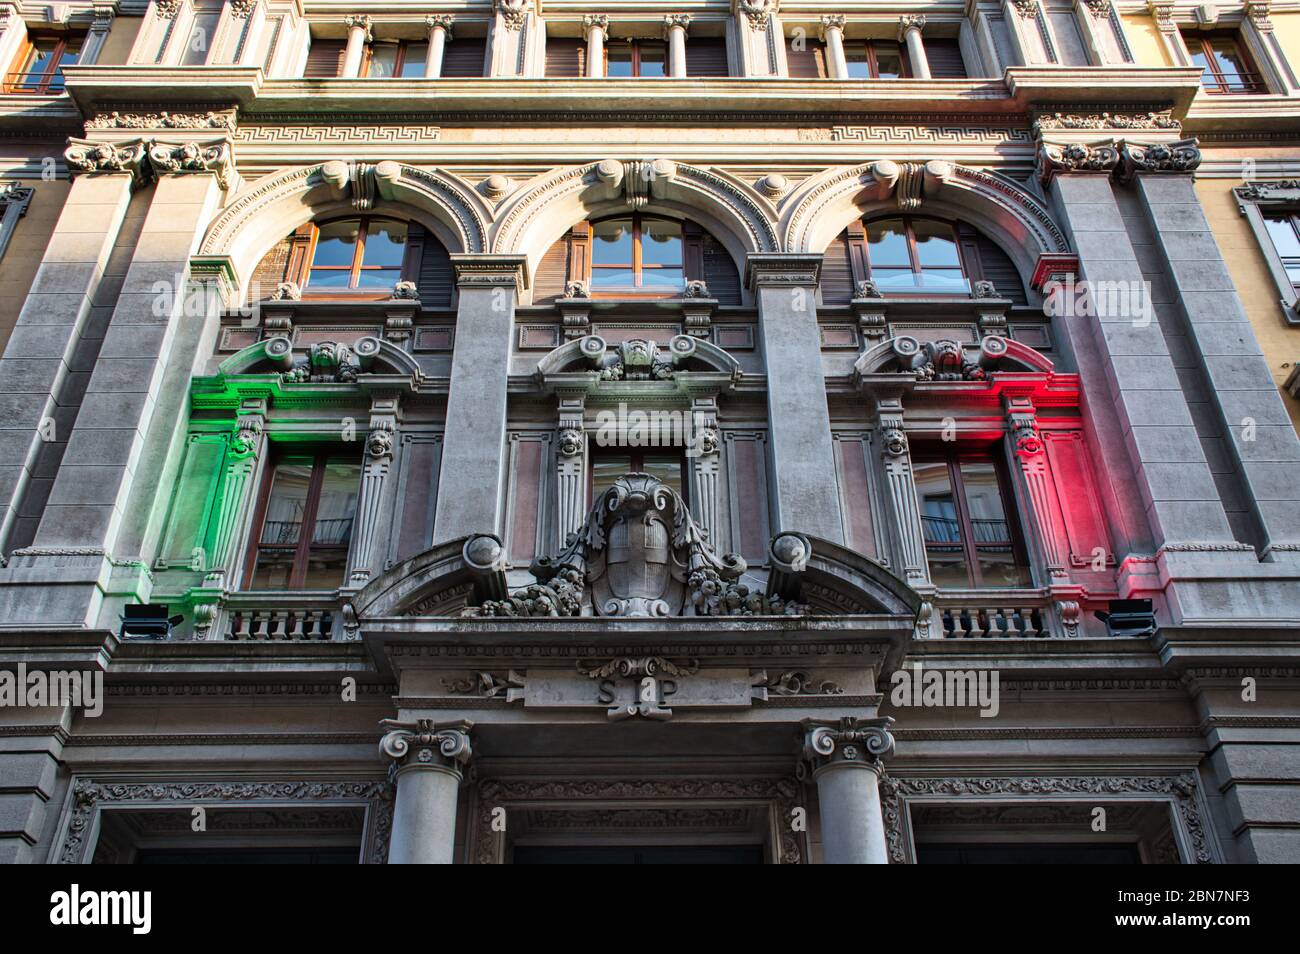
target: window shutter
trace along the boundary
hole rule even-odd
[[[310,258],[311,248],[316,229],[312,223],[307,223],[298,228],[289,238],[290,244],[289,257],[283,280],[297,283],[300,288],[305,284],[310,266]]]
[[[967,78],[967,73],[958,41],[954,39],[925,39],[924,44],[932,79]]]
[[[254,270],[249,287],[249,301],[260,301],[268,299],[279,284],[284,281],[292,249],[293,239],[292,235],[283,239],[267,252]]]
[[[712,296],[722,305],[737,305],[741,303],[740,279],[734,260],[724,246],[711,235],[704,232],[703,241],[703,254],[704,278]]]
[[[683,246],[683,262],[686,280],[700,279],[706,281],[704,263],[704,230],[696,223],[687,221],[682,224]]]
[[[688,77],[727,77],[729,73],[726,42],[725,38],[700,37],[688,39],[686,45],[686,69]]]
[[[825,251],[820,276],[820,287],[822,303],[827,306],[847,304],[854,295],[854,283],[849,239],[847,232],[843,232],[834,239]]]
[[[799,51],[792,49],[787,49],[787,60],[790,78],[806,79],[817,78],[828,78],[823,44],[818,41],[806,40],[805,50]]]
[[[958,227],[962,258],[971,281],[985,280],[992,282],[999,297],[1011,300],[1014,304],[1023,305],[1028,302],[1022,278],[1013,260],[992,240],[968,225],[963,224]]]
[[[417,287],[422,305],[435,308],[450,307],[454,282],[454,272],[448,251],[437,238],[426,230],[420,229],[424,232],[420,251],[418,276],[416,279]]]
[[[865,224],[859,219],[849,223],[845,233],[851,270],[851,281],[850,290],[852,296],[856,294],[857,283],[870,278],[870,272],[867,251],[867,240]]]
[[[344,40],[320,39],[312,39],[303,76],[307,78],[329,78],[341,76],[346,44]]]
[[[483,76],[486,51],[486,39],[481,37],[456,38],[445,46],[441,76],[445,78],[474,78]]]
[[[569,235],[569,247],[568,280],[590,281],[591,245],[591,223],[584,220],[573,227]]]
[[[545,76],[550,77],[582,77],[585,73],[586,43],[580,39],[556,37],[547,39],[545,54]]]
[[[566,235],[554,243],[547,251],[539,263],[533,279],[534,296],[533,300],[534,304],[542,304],[563,296],[567,279],[567,271],[569,259],[569,237]]]

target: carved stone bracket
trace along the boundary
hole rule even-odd
[[[70,138],[63,156],[71,175],[86,173],[127,173],[137,181],[145,181],[152,171],[147,160],[148,140],[140,139],[117,143],[99,142],[84,139]]]
[[[736,9],[744,15],[751,28],[760,31],[766,31],[773,17],[779,10],[778,0],[736,0]]]
[[[1055,144],[1044,141],[1040,143],[1037,159],[1037,174],[1044,184],[1048,183],[1057,175],[1063,173],[1097,173],[1112,174],[1118,166],[1121,156],[1115,142],[1100,143],[1091,145],[1083,143]]]
[[[1096,173],[1116,176],[1119,181],[1127,182],[1140,173],[1190,173],[1201,163],[1201,153],[1197,139],[1190,138],[1164,143],[1141,143],[1125,140],[1108,140],[1090,144],[1081,142],[1058,144],[1040,140],[1037,158],[1037,172],[1043,183],[1047,184],[1059,173]]]
[[[1121,147],[1121,160],[1118,173],[1120,181],[1128,181],[1140,173],[1186,173],[1194,171],[1199,165],[1202,158],[1198,140],[1192,138],[1170,143],[1144,144],[1124,142]]]
[[[386,731],[380,743],[381,754],[391,759],[390,774],[409,768],[438,768],[460,774],[473,755],[470,734],[474,724],[469,721],[459,721],[439,727],[430,719],[418,719],[411,721],[384,719],[380,724]]]
[[[209,142],[190,141],[186,142],[155,141],[150,144],[148,155],[150,163],[157,175],[167,174],[209,172],[214,174],[218,184],[224,192],[230,188],[234,169],[233,154],[228,140],[221,139]]]

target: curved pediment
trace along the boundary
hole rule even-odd
[[[353,600],[352,605],[358,618],[459,616],[467,608],[491,599],[500,599],[506,597],[504,549],[499,539],[490,535],[471,535],[437,545],[394,566],[367,584]]]
[[[707,341],[687,335],[677,335],[670,339],[666,348],[649,339],[630,339],[611,347],[599,336],[589,335],[560,346],[547,354],[538,362],[537,375],[544,382],[562,374],[595,374],[598,380],[610,381],[631,380],[669,380],[679,373],[723,375],[736,381],[741,375],[739,362],[726,351]]]
[[[371,336],[359,338],[349,345],[334,341],[317,342],[296,351],[289,337],[279,336],[261,340],[224,359],[217,369],[222,376],[264,373],[280,373],[286,383],[319,382],[325,381],[348,382],[360,374],[391,374],[419,379],[422,371],[413,357],[390,342]]]
[[[898,336],[882,342],[863,353],[855,364],[854,373],[858,378],[870,375],[909,372],[915,374],[918,381],[984,381],[990,373],[1001,371],[1043,373],[1051,373],[1054,369],[1052,362],[1042,354],[1018,341],[1000,336],[990,335],[975,343],[963,343],[948,339],[930,342],[921,342],[910,336]]]

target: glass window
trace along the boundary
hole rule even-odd
[[[1300,292],[1300,217],[1290,213],[1266,215],[1264,221],[1275,248],[1285,268],[1293,288]]]
[[[685,285],[682,231],[680,222],[635,214],[631,216],[597,221],[592,226],[591,286],[594,293],[659,293],[670,295],[679,292]]]
[[[1219,94],[1267,93],[1266,86],[1239,42],[1237,36],[1231,33],[1189,33],[1183,34],[1193,65],[1202,68],[1201,86],[1208,92]]]
[[[678,450],[658,449],[651,452],[634,449],[627,452],[616,452],[608,453],[602,450],[592,455],[590,471],[590,498],[592,503],[619,478],[629,473],[646,473],[656,478],[685,498],[686,492],[683,480],[683,456]]]
[[[269,478],[262,504],[262,515],[248,576],[251,589],[334,589],[343,583],[359,488],[360,464],[354,460],[320,454],[285,456],[275,465]]]
[[[322,223],[317,229],[307,286],[315,291],[390,291],[401,277],[407,239],[407,227],[405,223],[387,219],[363,218]]]
[[[82,37],[77,35],[30,35],[28,49],[21,59],[20,69],[6,77],[5,92],[42,93],[57,93],[64,89],[63,67],[77,63],[80,53]]]
[[[882,40],[858,40],[844,42],[845,56],[849,78],[862,79],[893,79],[907,77],[909,73],[904,50],[900,43]]]
[[[931,580],[940,587],[1014,587],[1030,585],[1030,576],[1017,529],[1010,516],[1002,470],[990,456],[960,455],[916,460],[914,471]]]
[[[401,41],[377,41],[370,47],[363,75],[367,78],[383,79],[388,78],[424,78],[428,48],[427,42]]]
[[[954,230],[951,224],[942,221],[905,216],[877,220],[867,223],[867,250],[871,276],[883,294],[968,294],[969,288]]]
[[[661,78],[667,76],[667,61],[666,46],[664,42],[654,40],[631,39],[607,42],[605,49],[605,76],[617,78]]]
[[[215,11],[201,11],[195,14],[186,44],[181,55],[181,65],[205,65],[212,49],[221,15],[220,9]]]

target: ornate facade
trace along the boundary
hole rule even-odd
[[[1300,5],[1037,0],[898,3],[690,0],[679,7],[517,0],[339,5],[308,0],[75,0],[57,5],[0,3],[0,280],[0,556],[0,671],[102,686],[102,706],[0,694],[0,860],[96,864],[196,858],[371,863],[1112,861],[1181,864],[1300,861],[1300,436],[1300,131]]]

